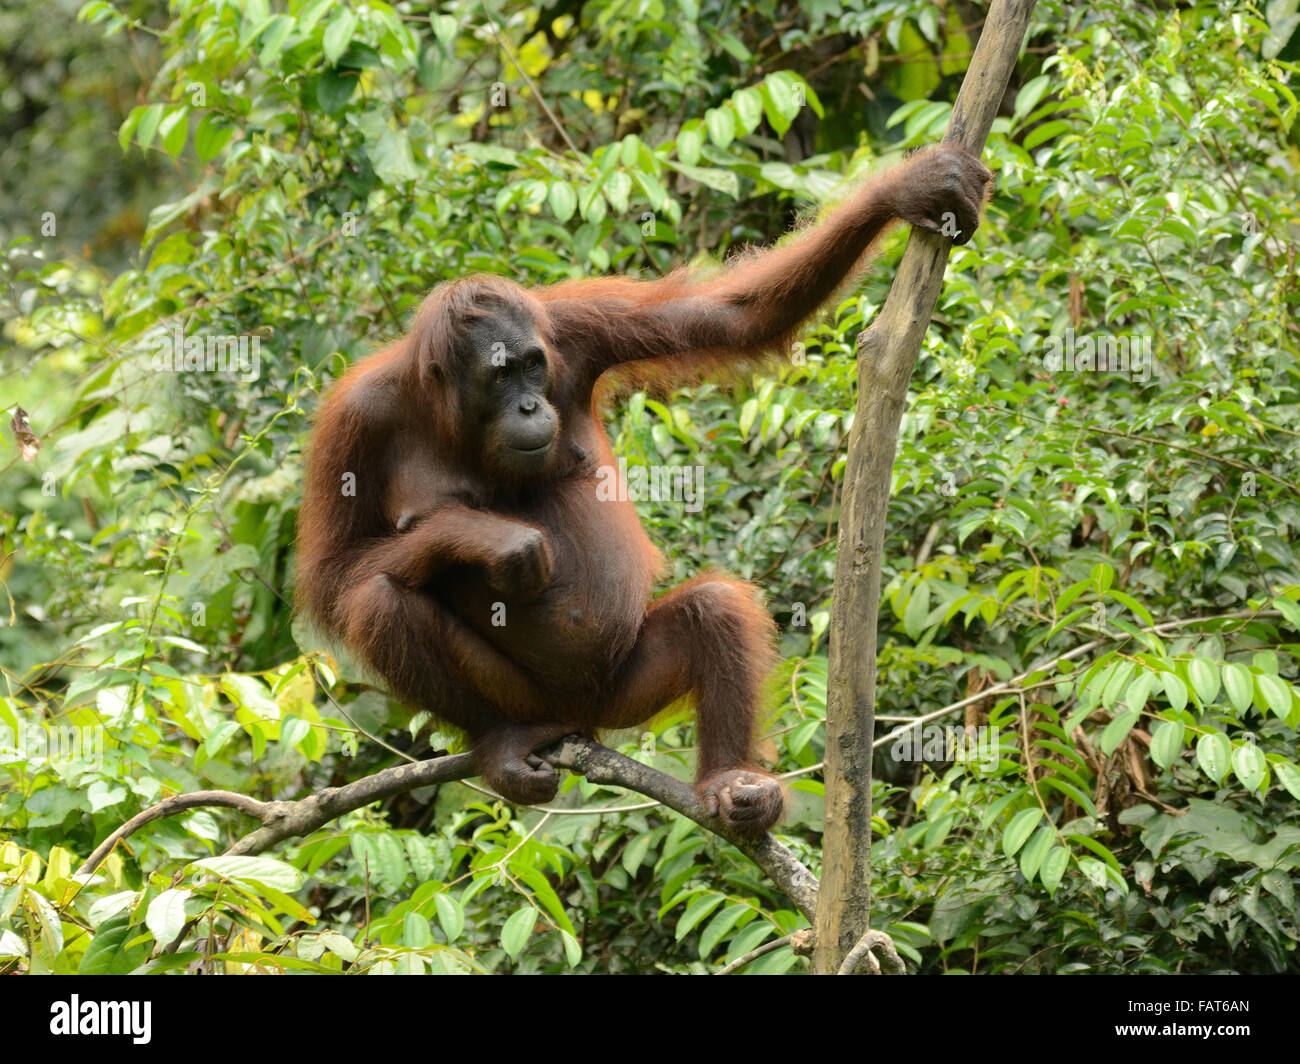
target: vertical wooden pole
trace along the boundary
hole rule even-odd
[[[844,478],[830,638],[830,678],[828,694],[824,860],[815,931],[814,972],[833,974],[870,925],[871,771],[874,722],[878,611],[885,527],[896,441],[909,382],[939,295],[951,241],[946,237],[914,229],[883,309],[859,342],[859,389]],[[945,139],[976,155],[981,154],[1022,45],[1035,0],[994,0],[955,104]]]

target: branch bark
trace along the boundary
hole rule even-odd
[[[548,760],[578,772],[593,782],[618,785],[652,797],[732,843],[758,865],[786,894],[811,923],[817,911],[818,880],[792,853],[769,833],[756,841],[734,833],[723,821],[708,815],[689,784],[650,768],[587,739],[568,737],[561,742],[558,752],[553,748],[545,753]]]
[[[873,749],[878,612],[885,527],[898,430],[911,376],[940,292],[951,240],[914,228],[883,309],[859,342],[858,404],[849,442],[840,523],[830,636],[830,673],[828,691],[824,856],[821,898],[814,924],[813,970],[822,974],[838,973],[857,944],[868,940],[870,909],[871,763]],[[978,156],[982,151],[1023,42],[1034,0],[994,0],[955,104],[945,139]]]
[[[229,791],[202,791],[174,796],[136,815],[107,837],[78,869],[78,874],[90,875],[119,842],[150,822],[203,806],[233,807],[262,824],[228,848],[226,855],[257,855],[284,840],[305,836],[346,813],[395,794],[478,775],[470,754],[460,754],[395,766],[337,788],[329,788],[295,801],[262,801]],[[735,845],[768,874],[811,922],[817,903],[817,878],[787,849],[769,834],[758,841],[734,834],[724,822],[708,815],[690,785],[633,760],[588,739],[571,735],[541,752],[553,765],[573,770],[595,783],[624,787],[659,801]]]

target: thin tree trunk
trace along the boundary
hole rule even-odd
[[[913,229],[884,308],[859,342],[859,384],[856,414],[849,441],[841,511],[830,638],[830,680],[828,690],[824,862],[814,938],[813,971],[832,975],[870,927],[871,772],[874,722],[878,611],[885,526],[897,435],[911,376],[940,291],[951,241],[946,237]],[[945,139],[978,156],[982,151],[1023,42],[1034,0],[994,0],[955,104]]]

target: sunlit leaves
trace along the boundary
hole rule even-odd
[[[350,43],[358,23],[358,15],[348,7],[339,8],[327,25],[323,37],[323,51],[326,59],[331,62],[336,62]]]
[[[1226,736],[1220,732],[1214,731],[1203,734],[1198,741],[1196,747],[1197,762],[1206,775],[1216,782],[1222,782],[1229,769],[1232,747]]]
[[[1015,855],[1033,832],[1042,818],[1042,811],[1038,808],[1023,809],[1012,818],[1003,834],[1002,847],[1006,856],[1011,857]]]
[[[1181,721],[1167,720],[1161,722],[1153,729],[1150,748],[1151,757],[1161,768],[1168,769],[1181,752],[1185,733],[1185,728]]]
[[[610,8],[543,27],[521,9],[497,11],[516,69],[478,12],[454,3],[419,19],[322,0],[273,6],[260,0],[159,31],[160,75],[141,91],[119,132],[130,156],[186,173],[186,187],[102,220],[147,216],[148,257],[130,271],[78,276],[62,261],[26,293],[13,325],[42,394],[69,400],[47,417],[58,495],[17,479],[6,496],[21,640],[48,649],[57,707],[112,731],[105,768],[78,778],[58,766],[15,778],[6,826],[102,837],[166,788],[315,786],[384,757],[338,715],[407,740],[394,708],[325,658],[296,687],[277,670],[297,657],[286,617],[302,434],[324,388],[404,323],[436,281],[481,269],[531,285],[604,272],[649,277],[767,240],[894,154],[942,136],[967,45],[932,4],[901,12],[804,5],[773,38],[763,13]],[[941,309],[908,385],[886,530],[877,707],[883,717],[930,712],[956,702],[1000,735],[989,764],[928,762],[878,785],[874,822],[881,920],[903,920],[914,965],[1132,970],[1230,957],[1285,967],[1290,941],[1267,931],[1290,885],[1279,856],[1298,799],[1295,557],[1293,339],[1276,285],[1286,234],[1274,191],[1294,183],[1283,135],[1296,107],[1279,74],[1241,54],[1239,40],[1273,41],[1257,20],[1144,23],[1134,15],[1061,29],[1049,64],[1027,55],[986,151],[999,185],[975,246],[952,256]],[[75,925],[0,887],[37,959],[63,935],[64,967],[134,969],[188,909],[207,904],[214,926],[244,921],[236,965],[277,956],[305,971],[598,970],[646,952],[672,970],[733,959],[797,925],[740,860],[662,810],[543,825],[447,787],[424,814],[417,800],[366,812],[274,853],[312,881],[296,900],[277,874],[167,883],[181,861],[227,842],[237,814],[206,810],[139,832],[137,859],[157,880],[86,888]],[[810,768],[825,757],[826,629],[858,368],[854,343],[873,318],[906,235],[900,233],[764,380],[619,403],[609,413],[616,454],[641,465],[698,463],[708,470],[703,506],[638,501],[676,578],[716,565],[761,584],[790,662],[814,654],[780,691],[770,731],[781,769]],[[259,382],[139,377],[148,339],[180,317],[196,332],[264,335]],[[1154,375],[1046,369],[1044,336],[1151,339]],[[823,797],[817,772],[792,785],[791,836],[816,850]],[[57,912],[79,859],[55,851],[24,880]],[[684,716],[655,740],[685,775],[694,740]],[[1194,868],[1210,854],[1231,894],[1208,906]],[[329,932],[292,922],[306,897],[327,899]],[[841,34],[864,44],[827,68],[812,57]],[[1243,816],[1214,825],[1185,810],[1204,797]],[[82,21],[132,33],[109,4],[88,3]],[[23,694],[0,700],[4,728],[30,721]],[[1113,898],[1126,881],[1141,884],[1120,927]],[[802,964],[782,948],[746,970]],[[794,129],[816,154],[789,151]]]
[[[517,959],[527,943],[538,917],[537,910],[530,905],[521,908],[508,918],[502,928],[501,935],[501,946],[512,959]]]

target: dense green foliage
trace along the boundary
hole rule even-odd
[[[250,823],[211,809],[157,822],[130,837],[88,882],[72,871],[111,830],[164,795],[216,786],[264,798],[293,798],[395,762],[394,747],[419,757],[457,740],[423,732],[292,617],[292,544],[305,433],[321,392],[351,362],[401,330],[432,283],[478,269],[536,284],[606,271],[647,276],[781,235],[795,215],[834,199],[850,180],[941,134],[984,7],[976,4],[685,0],[337,4],[324,0],[174,0],[167,7],[94,1],[81,8],[75,39],[121,97],[131,95],[128,40],[149,75],[119,130],[128,183],[166,173],[129,269],[40,236],[43,210],[106,223],[115,198],[78,203],[114,146],[99,103],[39,94],[63,76],[61,55],[31,51],[33,115],[4,118],[32,146],[40,122],[59,156],[0,177],[20,206],[4,217],[5,421],[21,405],[44,446],[28,463],[8,436],[0,490],[0,740],[0,864],[0,970],[119,971],[189,965],[204,946],[232,970],[709,971],[803,924],[788,902],[736,851],[666,810],[570,777],[553,813],[515,810],[461,783],[391,801],[262,858],[217,857]],[[880,656],[875,918],[918,972],[1298,971],[1300,560],[1300,371],[1297,336],[1294,3],[1102,3],[1041,3],[986,156],[999,185],[975,242],[957,250],[904,415],[889,521]],[[776,378],[615,402],[608,425],[629,466],[703,466],[705,505],[641,504],[677,579],[716,564],[761,583],[784,634],[768,734],[794,801],[779,836],[814,869],[819,864],[826,637],[840,477],[855,394],[854,341],[886,293],[903,234],[889,240],[874,271],[811,329]],[[175,334],[259,338],[258,373],[160,372],[154,354]],[[961,759],[922,731],[928,760],[898,760],[887,728],[923,715],[980,728],[978,757]],[[681,711],[623,747],[678,775],[690,770],[690,714]],[[1125,373],[1054,363],[1051,345],[1108,337],[1150,355]],[[796,971],[804,962],[782,947],[744,970]],[[91,737],[81,756],[49,756],[49,738]],[[97,150],[63,155],[91,123]]]

